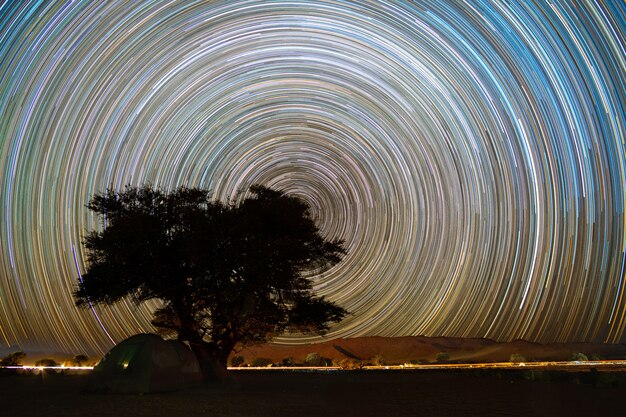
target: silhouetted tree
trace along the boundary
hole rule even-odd
[[[58,362],[51,358],[44,358],[35,362],[35,366],[40,367],[50,367],[61,366]]]
[[[77,366],[81,366],[82,364],[88,360],[88,356],[87,356],[83,354],[77,354],[72,358],[72,362]]]
[[[0,366],[19,366],[21,361],[26,355],[23,351],[18,351],[10,354],[0,360]]]
[[[122,192],[108,191],[94,195],[87,207],[101,217],[104,229],[88,233],[84,242],[88,257],[88,267],[75,293],[77,305],[85,306],[91,303],[112,304],[128,297],[138,304],[151,299],[161,300],[164,304],[154,312],[153,324],[162,331],[175,333],[180,341],[187,341],[198,358],[205,378],[223,374],[229,354],[237,345],[259,343],[287,330],[324,333],[331,323],[340,321],[347,313],[344,309],[312,293],[311,282],[305,277],[324,270],[340,261],[345,252],[341,241],[329,241],[322,238],[310,214],[308,205],[299,199],[262,186],[252,186],[250,197],[237,204],[227,205],[211,200],[208,190],[183,188],[167,193],[147,187],[139,188],[128,187]]]

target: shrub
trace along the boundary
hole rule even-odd
[[[231,358],[231,366],[234,367],[238,367],[242,366],[245,362],[245,358],[243,356],[239,355],[238,355]]]
[[[338,362],[338,365],[341,369],[346,370],[357,370],[362,369],[363,365],[361,361],[356,360],[348,358],[344,358]]]
[[[260,358],[256,358],[252,361],[251,366],[256,367],[271,367],[273,363],[272,359],[259,357]]]
[[[292,356],[287,358],[284,358],[281,363],[282,366],[289,367],[299,366],[299,365]]]
[[[319,353],[309,353],[306,358],[304,363],[308,366],[314,366],[318,367],[323,366],[327,366],[333,362],[330,359],[322,357]]]
[[[514,353],[512,354],[511,355],[509,361],[513,363],[515,363],[526,362],[527,360],[524,356],[518,353]]]
[[[381,366],[385,365],[385,362],[383,357],[382,354],[378,354],[376,355],[370,359],[371,364],[374,366]]]
[[[573,361],[587,361],[589,360],[587,356],[584,353],[578,352],[574,353],[573,352],[571,359]]]
[[[438,352],[436,356],[436,361],[439,363],[448,363],[450,358],[448,353],[446,352]]]

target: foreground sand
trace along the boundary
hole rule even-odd
[[[425,372],[384,372],[303,373],[267,371],[234,372],[232,382],[207,386],[187,391],[140,395],[120,395],[88,394],[80,391],[86,375],[0,376],[0,415],[9,417],[34,416],[93,416],[147,416],[151,417],[172,416],[272,416],[317,417],[340,416],[427,416],[431,417],[484,416],[624,416],[626,408],[626,387],[623,383],[616,387],[598,387],[568,382],[541,382],[524,380],[517,377],[472,376],[456,372],[429,371]]]

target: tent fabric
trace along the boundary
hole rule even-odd
[[[127,339],[114,346],[103,358],[94,369],[89,379],[86,389],[90,391],[122,393],[145,393],[180,390],[200,385],[202,381],[202,376],[198,362],[193,352],[185,345],[177,341],[165,341],[160,336],[153,334],[138,334]]]

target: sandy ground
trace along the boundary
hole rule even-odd
[[[626,383],[615,387],[602,387],[566,382],[547,382],[529,381],[514,377],[471,376],[456,372],[429,371],[419,372],[362,371],[357,372],[321,373],[246,371],[233,373],[232,381],[179,392],[139,395],[88,394],[81,391],[86,375],[0,376],[0,416],[12,417],[31,416],[92,416],[147,416],[151,417],[168,416],[229,416],[316,417],[415,416],[441,417],[468,416],[486,417],[495,416],[586,416],[624,416],[626,411]]]

